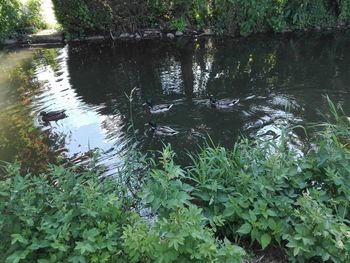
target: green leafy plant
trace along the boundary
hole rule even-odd
[[[170,23],[170,29],[174,30],[183,31],[181,32],[185,31],[186,27],[186,23],[184,19],[182,18],[175,18],[177,19],[173,19]]]
[[[23,177],[19,174],[20,168],[15,165],[6,167],[3,179],[0,183],[1,208],[0,227],[2,233],[1,252],[1,262],[18,262],[22,259],[26,262],[55,262],[59,261],[74,262],[109,262],[117,259],[122,248],[121,238],[123,226],[136,220],[138,216],[128,208],[128,202],[124,195],[126,191],[106,179],[102,185],[98,178],[98,173],[89,172],[79,173],[73,170],[65,170],[59,167],[52,167],[46,175],[35,177],[29,174]]]

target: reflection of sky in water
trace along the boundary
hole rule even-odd
[[[317,110],[325,112],[328,107],[322,95],[328,92],[336,102],[341,102],[348,109],[350,79],[348,66],[350,58],[346,43],[338,44],[337,49],[343,59],[348,59],[346,63],[338,61],[339,65],[334,65],[334,54],[330,52],[326,62],[320,54],[326,54],[336,42],[329,46],[320,46],[315,54],[301,56],[299,53],[311,54],[315,49],[302,41],[298,43],[299,47],[291,50],[289,40],[282,40],[275,45],[255,42],[239,45],[235,42],[225,41],[198,40],[194,43],[167,45],[156,47],[143,43],[116,46],[100,45],[87,45],[67,46],[59,50],[56,59],[58,67],[50,67],[43,59],[36,71],[37,77],[43,84],[42,93],[34,99],[35,111],[66,109],[68,118],[52,123],[53,131],[66,136],[65,141],[70,156],[77,152],[83,152],[97,147],[109,153],[103,156],[107,164],[120,163],[124,148],[130,135],[125,128],[130,122],[129,104],[125,96],[135,87],[133,106],[135,127],[140,130],[140,141],[143,149],[161,150],[163,143],[172,143],[175,150],[184,155],[186,150],[196,150],[198,143],[203,142],[202,138],[209,134],[215,143],[219,143],[226,147],[232,147],[238,136],[243,135],[279,143],[283,129],[307,122],[320,120]],[[160,125],[168,125],[180,131],[178,137],[166,138],[152,137],[144,124],[153,118]],[[168,114],[151,116],[141,104],[148,98],[153,98],[155,103],[173,103],[174,107]],[[227,110],[219,110],[211,108],[208,99],[210,93],[220,99],[241,99],[234,108]],[[294,145],[299,147],[301,135],[293,132],[292,137]]]
[[[103,151],[108,151],[116,144],[122,135],[121,128],[122,124],[118,115],[104,115],[99,113],[103,106],[96,106],[88,105],[79,97],[71,86],[67,63],[68,59],[68,48],[67,46],[59,51],[58,61],[59,60],[59,69],[55,71],[48,65],[42,64],[37,68],[36,77],[43,84],[43,91],[36,99],[36,103],[37,107],[48,112],[54,110],[58,110],[65,109],[68,117],[66,119],[51,123],[54,132],[57,134],[65,135],[65,146],[69,151],[67,156],[71,156],[77,153],[82,153],[97,148]],[[119,148],[121,149],[123,144],[119,142]],[[117,160],[110,160],[115,164]]]

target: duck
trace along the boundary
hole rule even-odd
[[[149,108],[150,113],[153,114],[163,113],[169,111],[173,106],[173,104],[167,104],[153,105],[153,104],[152,100],[148,99],[143,105],[147,105]]]
[[[179,132],[167,126],[158,126],[154,121],[150,121],[145,125],[149,125],[154,133],[157,135],[162,136],[173,136],[178,134]]]
[[[210,96],[210,99],[209,97],[211,107],[221,109],[225,109],[230,108],[236,105],[239,101],[239,99],[232,99],[234,100],[228,99],[218,100]]]
[[[49,112],[41,111],[40,114],[41,117],[44,122],[58,121],[58,120],[66,118],[68,116],[65,114],[65,110],[60,110],[58,111],[51,111]]]

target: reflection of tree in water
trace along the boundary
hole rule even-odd
[[[120,114],[125,127],[128,123],[129,105],[123,93],[129,93],[132,88],[137,88],[134,108],[138,119],[137,128],[141,128],[144,122],[150,118],[140,105],[147,98],[153,98],[160,102],[171,102],[178,103],[175,111],[164,117],[158,117],[161,122],[165,122],[169,119],[174,123],[189,130],[204,124],[220,142],[225,137],[231,144],[240,129],[253,135],[259,133],[259,129],[272,125],[271,130],[275,129],[274,124],[279,119],[285,120],[291,125],[304,120],[308,121],[317,119],[315,104],[322,112],[328,107],[326,101],[320,96],[324,93],[330,93],[331,98],[336,101],[344,101],[343,93],[348,92],[346,84],[350,82],[347,66],[349,54],[346,37],[339,37],[335,34],[319,34],[304,36],[286,36],[281,37],[234,40],[224,39],[199,39],[195,41],[123,43],[114,47],[97,45],[71,47],[69,53],[69,67],[72,86],[85,101],[94,105],[105,105],[104,114]],[[219,97],[241,98],[240,105],[230,113],[215,112],[199,101],[206,98],[209,93]],[[290,113],[284,109],[290,105]]]

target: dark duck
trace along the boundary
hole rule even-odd
[[[147,125],[149,125],[154,133],[159,136],[173,136],[178,134],[179,132],[167,126],[158,126],[154,121],[150,121]]]
[[[44,111],[40,112],[41,119],[46,123],[53,121],[58,121],[58,120],[66,118],[68,116],[65,114],[65,110],[61,110],[57,111],[53,111],[47,112]]]
[[[173,104],[165,104],[153,105],[153,104],[152,100],[148,99],[144,104],[145,105],[147,105],[151,114],[165,113],[166,112],[170,110],[173,106]]]
[[[239,101],[239,99],[226,99],[218,100],[211,96],[210,95],[210,99],[209,97],[211,107],[221,109],[226,109],[231,108],[236,105]]]

